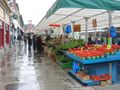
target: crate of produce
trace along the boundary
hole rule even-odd
[[[106,58],[105,57],[97,59],[91,59],[93,58],[89,59],[83,59],[78,56],[75,55],[68,52],[66,52],[66,55],[70,58],[83,64],[88,64],[99,63],[106,62]]]
[[[111,76],[107,74],[104,74],[102,75],[97,76],[93,75],[92,74],[91,79],[95,81],[100,81],[111,80],[113,78]]]

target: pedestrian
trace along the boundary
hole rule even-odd
[[[33,35],[33,49],[35,52],[36,46],[36,35]]]
[[[29,34],[28,39],[28,50],[31,50],[32,42],[31,36]]]
[[[25,47],[27,44],[27,37],[28,36],[24,35],[24,41]]]
[[[19,45],[17,46],[20,46],[22,38],[20,34],[19,34],[17,38]]]
[[[42,52],[42,40],[41,36],[38,36],[37,39],[37,48],[40,53]]]
[[[91,45],[95,44],[95,40],[94,42],[90,36],[88,39],[88,43],[86,44]]]

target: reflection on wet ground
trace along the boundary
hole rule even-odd
[[[31,51],[33,50],[29,51],[28,50],[27,46],[23,46],[19,47],[15,47],[11,49],[8,53],[6,53],[0,61],[0,90],[113,90],[114,87],[116,89],[114,90],[119,90],[119,86],[105,87],[97,87],[99,86],[93,87],[84,87],[82,86],[74,80],[68,75],[67,75],[65,71],[64,71],[55,63],[44,55],[37,52]]]
[[[6,53],[0,62],[0,90],[79,90],[82,86],[75,81],[64,72],[60,67],[45,56],[41,54],[37,53],[39,52],[28,51],[27,46],[23,46],[19,47],[15,47],[11,49],[8,53]]]

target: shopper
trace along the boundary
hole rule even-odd
[[[95,44],[95,41],[92,40],[90,36],[88,39],[88,44],[87,42],[88,45]]]
[[[19,44],[17,45],[20,46],[22,38],[21,35],[18,35],[17,39]]]
[[[30,34],[28,37],[28,50],[31,50],[32,40]]]
[[[24,35],[24,41],[25,47],[27,44],[27,37],[28,36]]]
[[[37,48],[40,53],[42,52],[42,40],[41,36],[38,36],[37,39]]]
[[[36,35],[34,35],[33,38],[33,49],[35,52],[36,46]]]

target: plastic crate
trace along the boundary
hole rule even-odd
[[[100,81],[111,80],[112,77],[111,76],[107,74],[102,74],[104,75],[96,76],[91,76],[91,79],[95,81]]]
[[[108,61],[106,59],[106,58],[93,59],[87,59],[83,60],[83,59],[75,55],[68,52],[65,54],[70,58],[83,64],[89,64],[100,63]]]

